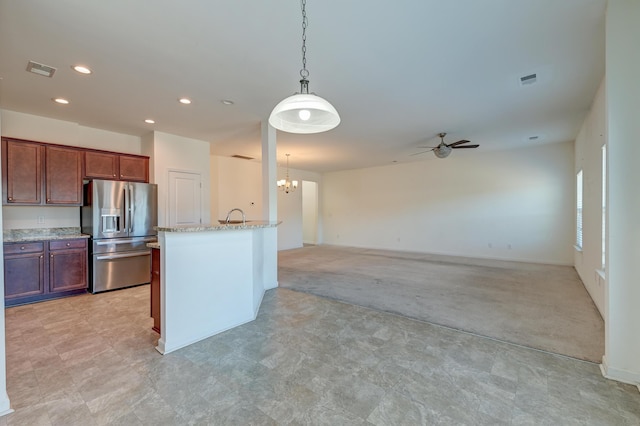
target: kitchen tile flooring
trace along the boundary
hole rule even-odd
[[[8,394],[15,412],[0,419],[0,425],[183,425],[190,424],[241,425],[317,424],[322,425],[419,425],[423,424],[470,425],[570,424],[640,425],[640,394],[637,388],[602,378],[598,365],[516,346],[397,316],[281,288],[267,291],[257,320],[162,357],[153,349],[158,337],[150,328],[148,285],[99,295],[87,295],[6,309]]]

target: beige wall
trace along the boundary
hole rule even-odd
[[[142,137],[142,153],[149,156],[153,166],[150,170],[150,182],[158,184],[158,226],[168,226],[169,199],[168,195],[169,183],[169,171],[175,171],[197,173],[201,175],[201,216],[203,225],[211,222],[210,205],[211,205],[210,168],[209,152],[210,146],[208,142],[183,137],[160,132],[153,132]]]
[[[637,191],[640,186],[640,168],[637,163],[640,158],[640,86],[637,79],[640,74],[640,51],[637,47],[637,42],[640,38],[640,0],[608,0],[606,27],[606,116],[608,157],[607,178],[607,257],[606,278],[608,287],[605,298],[605,355],[602,366],[606,376],[640,386],[640,340],[638,332],[640,325],[640,310],[637,305],[640,300],[640,227],[637,222],[640,217],[640,198]]]
[[[220,219],[225,219],[228,212],[235,207],[244,210],[247,220],[261,220],[262,210],[262,184],[261,163],[247,160],[228,157],[211,156],[211,177],[212,199],[211,206],[212,218],[214,222]]]
[[[248,220],[261,220],[262,210],[262,163],[227,157],[211,156],[211,162],[212,212],[218,211],[218,219],[224,219],[230,209],[237,207],[243,210]],[[283,222],[277,227],[278,241],[278,250],[283,250],[302,247],[303,241],[302,190],[301,185],[296,191],[286,194],[279,189],[277,193],[278,221]],[[304,180],[317,182],[321,184],[322,179],[320,173],[290,169],[290,179],[300,181]],[[277,173],[277,179],[285,178],[286,168],[279,167]],[[321,222],[319,222],[319,231],[321,228]]]
[[[2,136],[12,137],[29,140],[90,148],[133,154],[141,154],[141,141],[139,137],[83,126],[76,123],[38,116],[6,110],[0,110],[4,123]]]
[[[603,80],[594,100],[590,113],[583,123],[575,143],[575,168],[574,173],[583,170],[583,242],[582,249],[575,249],[574,264],[576,269],[602,316],[604,317],[605,294],[607,290],[602,267],[602,183],[602,147],[606,142],[605,105],[605,85]]]
[[[480,149],[466,155],[455,152],[446,159],[430,158],[424,161],[364,169],[328,173],[323,176],[323,242],[329,244],[486,258],[491,258],[571,265],[573,261],[573,142],[534,146],[528,148],[495,152],[484,152]]]

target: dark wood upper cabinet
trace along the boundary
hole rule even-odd
[[[85,163],[84,178],[89,179],[96,179],[115,180],[119,178],[119,155],[110,153],[89,151],[85,151]]]
[[[149,161],[148,157],[135,156],[119,155],[119,175],[120,180],[144,182],[149,182]]]
[[[82,205],[82,168],[83,152],[77,149],[67,148],[51,145],[47,145],[45,161],[46,165],[46,199],[45,204]]]
[[[42,203],[42,157],[43,147],[41,144],[19,141],[15,141],[8,139],[2,139],[2,154],[3,162],[2,166],[3,180],[3,202],[9,204],[32,204],[37,205]]]
[[[2,137],[2,202],[6,205],[43,205],[80,206],[83,202],[83,179],[123,180],[149,183],[149,157],[38,142]]]

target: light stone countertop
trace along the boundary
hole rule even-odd
[[[146,247],[153,249],[160,249],[160,243],[156,242],[146,243]]]
[[[158,226],[154,228],[159,232],[206,232],[215,231],[236,230],[255,229],[276,227],[282,222],[278,221],[246,221],[246,223],[235,223],[212,225],[191,225],[168,227],[162,227]]]
[[[44,228],[22,229],[11,229],[3,231],[3,242],[8,243],[35,241],[52,240],[70,239],[85,238],[90,238],[90,235],[81,233],[81,229],[78,227],[66,227],[62,228]]]

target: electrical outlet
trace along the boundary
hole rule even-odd
[[[45,216],[41,215],[42,216],[37,216],[37,224],[45,224]]]

